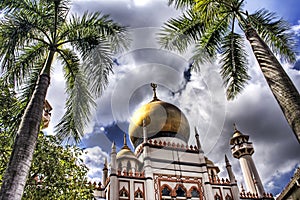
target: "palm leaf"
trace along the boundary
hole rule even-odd
[[[253,15],[249,15],[248,19],[250,23],[257,31],[263,39],[275,53],[279,55],[284,59],[289,62],[293,62],[296,60],[295,49],[294,51],[295,45],[295,39],[290,31],[290,26],[287,22],[282,19],[277,19],[274,13],[272,13],[264,9],[256,11]]]
[[[169,6],[171,5],[175,5],[173,6],[177,9],[182,8],[187,8],[192,7],[195,3],[195,1],[193,0],[168,0],[168,4]]]
[[[211,23],[206,25],[203,36],[202,37],[199,42],[200,48],[207,52],[206,56],[207,55],[211,57],[215,57],[216,53],[220,51],[221,44],[223,40],[224,35],[228,32],[230,25],[230,14],[226,14],[219,18],[217,18],[212,22]]]
[[[247,54],[245,50],[244,42],[244,38],[238,34],[232,32],[224,37],[222,44],[222,57],[221,61],[220,61],[222,65],[221,70],[221,75],[224,81],[224,84],[227,89],[227,99],[232,99],[236,97],[236,95],[240,93],[244,87],[246,83],[250,78],[247,72],[248,66]]]
[[[89,121],[89,117],[91,113],[91,106],[96,106],[91,95],[88,90],[86,78],[82,72],[79,67],[80,65],[79,60],[75,53],[70,50],[65,49],[58,51],[60,59],[64,61],[65,65],[64,68],[66,83],[66,92],[68,96],[66,103],[66,111],[64,115],[59,123],[56,127],[57,135],[60,139],[70,138],[74,138],[75,141],[78,142],[84,133],[84,128]]]
[[[103,41],[103,42],[97,45],[98,46],[89,52],[91,53],[82,57],[83,61],[83,68],[86,75],[89,81],[89,86],[94,95],[97,97],[102,94],[102,93],[104,89],[108,83],[108,77],[112,70],[113,65],[112,54],[111,52],[109,43],[105,41]]]
[[[90,13],[84,13],[82,17],[74,15],[71,16],[69,22],[62,26],[61,33],[58,39],[64,41],[59,44],[62,44],[70,42],[73,46],[79,50],[82,55],[89,54],[89,51],[96,47],[101,41],[106,40],[110,43],[110,48],[114,51],[120,51],[127,48],[130,41],[127,36],[126,28],[121,26],[109,19],[108,15],[101,16],[101,12]]]
[[[200,19],[199,15],[190,10],[186,12],[186,13],[179,17],[170,19],[167,23],[165,23],[158,36],[159,36],[159,42],[163,48],[170,50],[177,50],[180,52],[184,52],[187,48],[190,45],[197,42],[201,37],[203,29],[203,24]]]

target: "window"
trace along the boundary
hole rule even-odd
[[[130,199],[128,198],[129,196],[129,192],[125,189],[124,185],[123,188],[119,191],[119,195],[120,199]]]
[[[134,196],[135,198],[135,200],[143,200],[144,196],[143,197],[143,193],[140,189],[139,187],[135,192]]]
[[[196,188],[193,188],[192,192],[191,190],[191,196],[194,197],[199,197],[200,196],[199,192]]]
[[[169,188],[166,186],[162,189],[162,196],[170,196],[170,192],[171,192]]]
[[[215,200],[221,200],[221,198],[217,193],[214,197]]]
[[[176,191],[177,197],[185,197],[186,195],[186,193],[184,189],[180,186],[179,185]]]

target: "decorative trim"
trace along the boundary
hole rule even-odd
[[[180,176],[164,174],[154,174],[154,184],[155,200],[163,199],[162,198],[162,194],[161,192],[163,188],[161,187],[167,184],[165,184],[161,186],[161,184],[163,181],[172,182],[178,182],[178,183],[175,187],[175,188],[179,186],[181,184],[187,193],[187,190],[183,184],[186,183],[193,183],[197,185],[198,187],[199,194],[199,198],[200,200],[204,200],[205,199],[204,194],[204,189],[202,183],[202,178],[200,177],[196,177]],[[173,189],[171,195],[174,195],[174,191],[176,197],[176,189]],[[185,194],[188,195],[188,194],[189,193]]]

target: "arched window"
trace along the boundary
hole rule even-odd
[[[169,187],[166,185],[165,185],[162,190],[161,193],[162,191],[162,196],[171,196],[171,191],[170,187]]]
[[[199,191],[195,188],[193,188],[191,192],[191,196],[194,197],[199,197],[200,196]]]
[[[129,160],[127,163],[127,170],[126,168],[127,172],[131,171],[131,167],[132,169],[131,164]]]
[[[184,189],[180,186],[179,185],[176,191],[177,197],[185,197],[186,195],[186,193]]]
[[[130,199],[128,198],[129,196],[129,192],[125,189],[124,185],[123,188],[119,191],[119,195],[120,199]]]
[[[214,200],[221,200],[221,196],[220,195],[216,193],[214,197]]]
[[[228,194],[227,194],[225,198],[225,200],[233,200],[231,196]]]
[[[120,161],[118,165],[118,170],[122,171],[122,166]]]
[[[134,198],[135,196],[135,200],[139,200],[144,198],[143,192],[139,189],[141,188],[139,188],[135,191]]]

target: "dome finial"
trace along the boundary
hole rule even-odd
[[[236,123],[233,123],[234,131],[238,131],[236,125]]]
[[[124,146],[127,146],[126,135],[126,133],[124,133]]]
[[[153,101],[156,101],[160,99],[157,98],[156,91],[157,85],[158,84],[152,83],[150,84],[153,89]]]

